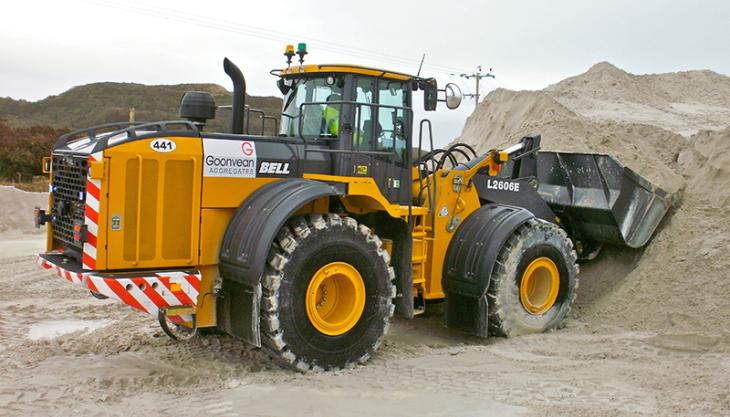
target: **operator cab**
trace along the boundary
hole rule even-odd
[[[300,65],[291,66],[291,60],[295,53],[292,45],[287,46],[286,53],[288,68],[271,72],[279,78],[277,85],[284,96],[279,135],[296,139],[305,145],[305,153],[330,153],[332,175],[370,177],[375,180],[384,196],[393,203],[410,204],[412,200],[411,191],[412,173],[413,119],[412,100],[414,91],[424,90],[424,110],[435,110],[438,101],[444,101],[450,109],[455,107],[446,90],[437,90],[437,80],[390,71],[360,66],[340,64],[320,65],[302,64],[307,45],[300,44],[297,53]],[[443,91],[448,99],[438,100],[438,91]]]
[[[296,138],[312,144],[327,144],[327,152],[332,154],[333,174],[345,176],[373,177],[386,197],[392,202],[407,203],[410,199],[411,170],[408,150],[412,147],[412,91],[417,85],[412,76],[368,68],[345,65],[308,65],[280,71],[279,89],[285,94],[279,135]]]
[[[357,150],[395,150],[397,154],[403,153],[406,148],[405,115],[411,111],[411,89],[410,76],[395,74],[353,66],[322,66],[307,66],[300,72],[290,70],[290,74],[283,75],[281,86],[285,93],[280,135],[294,137],[302,136],[307,139],[317,139],[338,138],[343,135],[353,132]],[[353,130],[355,126],[342,119],[351,119],[356,122],[357,130]],[[335,68],[346,72],[330,72],[326,71]],[[377,76],[368,73],[377,72]],[[344,104],[353,104],[346,108]]]

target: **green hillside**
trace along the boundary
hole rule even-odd
[[[193,90],[210,92],[215,97],[217,106],[231,104],[231,93],[221,86],[213,84],[145,85],[133,83],[119,83],[105,82],[89,84],[72,88],[64,93],[33,102],[8,98],[0,98],[0,117],[15,127],[46,126],[61,129],[78,129],[98,124],[128,120],[129,108],[134,107],[136,121],[178,120],[179,101],[184,92]],[[264,110],[267,114],[279,116],[282,100],[276,97],[247,97],[246,105]],[[227,131],[229,126],[230,110],[221,109],[217,112],[216,119],[210,122],[208,130]]]

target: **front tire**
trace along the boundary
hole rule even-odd
[[[393,269],[389,265],[389,254],[383,249],[381,240],[367,227],[348,217],[343,218],[334,214],[313,214],[306,217],[296,217],[281,229],[270,251],[269,260],[262,284],[261,323],[262,347],[283,364],[303,371],[314,369],[335,369],[366,362],[378,347],[389,326],[389,321],[394,309],[392,301],[395,293]]]
[[[565,232],[557,225],[536,219],[531,219],[517,229],[500,250],[491,278],[488,291],[490,332],[495,335],[508,337],[531,333],[537,333],[558,328],[563,323],[571,308],[576,295],[578,267],[576,263],[577,256],[572,243]]]

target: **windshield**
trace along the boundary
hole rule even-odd
[[[334,78],[329,77],[325,78],[319,78],[297,79],[292,81],[291,89],[284,98],[284,107],[282,113],[280,135],[295,136],[299,135],[300,119],[302,117],[302,136],[327,137],[337,137],[339,130],[339,104],[324,104],[329,101],[342,101],[342,83],[337,80],[330,85],[326,78],[330,78],[330,83]],[[323,103],[302,106],[303,103]],[[300,115],[300,109],[304,114]]]

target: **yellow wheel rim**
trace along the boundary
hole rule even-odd
[[[527,267],[523,273],[520,283],[520,299],[523,306],[528,313],[535,315],[545,314],[554,304],[559,291],[560,283],[560,278],[557,266],[550,258],[545,257],[541,257],[532,261]]]
[[[360,273],[350,264],[343,262],[331,262],[318,270],[313,276],[308,286],[305,301],[307,314],[310,322],[318,331],[326,335],[333,336],[341,335],[352,329],[359,320],[363,312],[365,304],[365,285]]]

